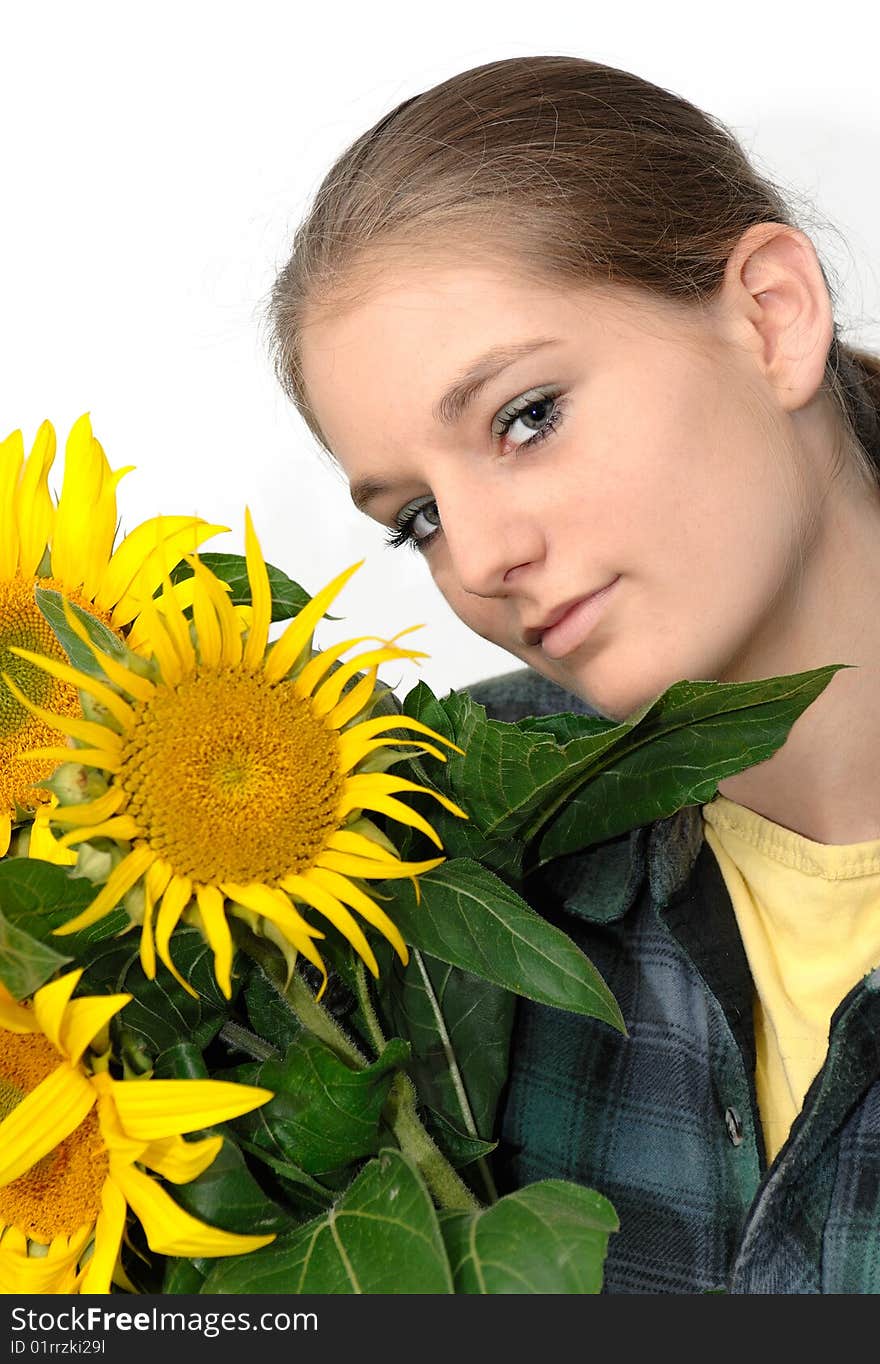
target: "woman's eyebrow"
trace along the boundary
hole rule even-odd
[[[544,347],[559,342],[557,337],[539,337],[492,348],[470,364],[454,381],[441,398],[433,411],[434,418],[444,425],[453,425],[460,420],[470,403],[487,384],[506,368],[524,356]]]
[[[454,381],[439,400],[431,415],[443,425],[453,425],[460,420],[469,405],[484,387],[507,367],[527,355],[547,346],[560,343],[557,337],[538,337],[492,348],[472,362]],[[377,497],[394,489],[394,484],[366,476],[350,485],[350,497],[358,510],[365,511],[368,504]]]

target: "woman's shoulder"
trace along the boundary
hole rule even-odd
[[[527,716],[570,712],[586,715],[597,715],[597,711],[575,695],[531,668],[523,667],[499,674],[454,688],[453,690],[467,693],[472,699],[486,707],[488,718],[509,722],[514,722]]]

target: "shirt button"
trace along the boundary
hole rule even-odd
[[[731,1106],[725,1110],[724,1118],[727,1134],[732,1145],[736,1147],[742,1143],[743,1137],[743,1129],[741,1117],[736,1109]]]

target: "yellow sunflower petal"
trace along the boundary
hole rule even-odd
[[[163,576],[163,591],[158,602],[164,624],[177,652],[183,676],[190,676],[195,666],[195,651],[189,622],[184,614],[185,595],[190,595],[195,585],[195,579],[191,578],[178,585],[173,585],[167,573]],[[142,645],[137,646],[145,651],[149,643],[148,634]]]
[[[120,745],[120,737],[102,724],[55,713],[34,704],[21,690],[9,675],[4,673],[3,679],[9,689],[23,707],[49,727],[87,744],[106,747],[111,754],[118,752]],[[34,654],[31,659],[39,664],[43,662],[42,656]],[[23,652],[15,646],[10,646],[10,652],[16,654]]]
[[[306,922],[283,892],[266,886],[241,887],[230,883],[223,886],[224,892],[232,902],[266,919],[280,931],[283,937],[308,959],[322,974],[323,980],[319,997],[327,983],[327,972],[323,961],[312,940],[327,936]]]
[[[140,829],[136,821],[130,815],[125,814],[115,816],[98,824],[84,828],[75,828],[61,837],[60,843],[63,848],[69,848],[80,842],[101,837],[130,841],[139,835]]]
[[[279,912],[291,916],[291,924],[306,938],[322,938],[326,936],[324,932],[309,924],[292,906],[287,896],[277,889],[259,883],[247,886],[231,883],[223,883],[221,888],[226,896],[257,914],[270,918]]]
[[[138,619],[140,626],[146,631],[144,653],[155,658],[160,670],[163,683],[173,686],[182,679],[184,672],[174,638],[166,627],[166,620],[159,613],[154,603],[150,602],[144,607]]]
[[[351,795],[350,800],[344,796],[339,813],[346,814],[352,809],[368,808],[384,814],[411,827],[417,828],[433,841],[438,847],[442,848],[442,841],[428,821],[409,806],[392,797],[379,794],[364,793],[363,788],[358,797]]]
[[[139,1158],[140,1163],[147,1166],[172,1183],[187,1183],[202,1173],[213,1163],[223,1144],[223,1137],[218,1135],[195,1141],[186,1141],[177,1133],[152,1142],[144,1150]]]
[[[424,873],[446,861],[445,856],[416,862],[407,862],[396,860],[374,860],[341,852],[336,852],[328,847],[319,855],[316,865],[361,879],[399,879]]]
[[[353,677],[367,668],[378,667],[382,662],[430,656],[422,651],[401,649],[386,645],[382,648],[364,651],[335,670],[316,692],[313,699],[315,713],[322,716],[330,712],[338,700],[346,683]]]
[[[27,855],[30,859],[46,861],[55,865],[75,866],[77,860],[77,854],[61,847],[52,830],[51,819],[54,812],[54,796],[49,803],[39,805],[28,829]]]
[[[88,1294],[110,1294],[112,1277],[118,1260],[125,1228],[127,1208],[125,1197],[111,1179],[106,1179],[102,1189],[102,1205],[96,1224],[94,1249],[81,1284],[80,1292]]]
[[[9,850],[11,839],[12,822],[8,815],[0,811],[0,858],[4,857]]]
[[[392,755],[397,748],[413,747],[423,753],[428,753],[442,761],[446,762],[446,755],[435,746],[422,739],[381,738],[362,744],[359,752],[354,752],[350,749],[344,749],[340,743],[339,764],[340,772],[349,773],[366,757],[372,752],[385,749]],[[400,754],[401,758],[405,756],[416,756]]]
[[[79,1062],[85,1050],[99,1032],[133,997],[128,994],[81,997],[71,1001],[64,1016],[61,1034],[61,1049],[73,1065]]]
[[[309,870],[309,881],[321,886],[341,901],[360,913],[364,919],[381,932],[392,945],[405,965],[408,960],[408,949],[400,931],[387,914],[365,893],[348,878],[328,869],[315,866]]]
[[[193,603],[193,617],[195,625],[199,656],[201,664],[210,668],[220,666],[222,658],[221,631],[214,604],[208,591],[203,577],[197,566],[198,560],[187,558],[194,570],[195,580]]]
[[[340,573],[306,605],[290,623],[271,649],[264,665],[265,675],[270,682],[278,682],[288,673],[311,638],[317,625],[334,599],[348,580],[364,562],[363,558]]]
[[[70,1237],[61,1235],[54,1238],[43,1255],[28,1254],[28,1240],[17,1228],[9,1227],[0,1233],[0,1294],[36,1295],[59,1294],[73,1294],[77,1288],[78,1262],[91,1234],[91,1226],[87,1225]]]
[[[150,1249],[159,1254],[189,1257],[210,1257],[247,1253],[269,1244],[275,1239],[274,1235],[240,1235],[223,1231],[203,1223],[181,1209],[154,1180],[131,1165],[111,1161],[111,1176],[143,1226]]]
[[[145,521],[131,531],[115,549],[104,572],[95,600],[101,610],[112,611],[111,623],[116,630],[128,625],[153,596],[169,566],[175,564],[184,554],[195,552],[205,540],[229,528],[210,524],[196,517],[166,515]]]
[[[60,579],[68,590],[81,588],[86,596],[93,598],[111,554],[116,528],[117,513],[115,491],[119,481],[129,469],[112,472],[101,445],[93,435],[89,414],[84,414],[73,425],[66,444],[63,483],[55,519],[51,557],[52,576]]]
[[[6,988],[0,984],[0,1028],[13,1033],[22,1034],[39,1032],[40,1028],[33,1011],[18,1003]]]
[[[52,823],[67,826],[97,825],[114,814],[127,799],[125,791],[121,787],[113,786],[94,800],[78,804],[52,807],[50,814]]]
[[[18,568],[20,542],[17,512],[17,491],[20,473],[24,460],[24,450],[22,432],[16,429],[0,445],[0,578],[13,579]]]
[[[62,1044],[61,1040],[65,1013],[72,995],[83,973],[83,968],[77,968],[66,973],[62,976],[37,990],[33,998],[32,1005],[36,1022],[39,1028],[58,1051],[62,1051]]]
[[[10,1183],[28,1170],[51,1151],[81,1123],[96,1101],[96,1091],[81,1072],[64,1061],[59,1061],[59,1065],[20,1101],[0,1124],[0,1186]]]
[[[171,936],[192,896],[192,883],[190,878],[172,875],[163,896],[157,917],[154,936],[156,949],[161,960],[180,985],[194,998],[198,998],[198,993],[194,988],[177,970],[170,955],[170,942]]]
[[[374,666],[332,710],[326,718],[326,722],[330,728],[340,729],[357,715],[367,704],[374,693],[377,677],[377,671]]]
[[[112,688],[89,676],[64,661],[36,653],[16,646],[13,651],[16,655],[33,663],[52,676],[69,683],[78,689],[85,690],[100,704],[106,708],[123,727],[129,727],[134,719],[134,713],[130,705]]]
[[[253,612],[244,651],[243,660],[246,667],[255,668],[261,663],[267,646],[272,610],[271,591],[266,566],[253,525],[250,510],[245,508],[245,536],[246,566],[251,595]]]
[[[201,649],[202,643],[202,625],[204,621],[213,639],[216,631],[216,665],[235,667],[242,659],[242,644],[239,623],[225,586],[197,559],[191,559],[197,586],[194,598],[194,619]]]
[[[365,635],[328,646],[319,651],[303,668],[296,678],[294,685],[299,695],[310,696],[325,675],[336,661],[351,647],[368,640],[384,642],[381,637]]]
[[[285,878],[281,883],[284,890],[311,905],[334,925],[351,944],[364,961],[374,976],[378,978],[379,972],[374,953],[356,920],[338,899],[306,875],[295,874]]]
[[[227,999],[231,998],[231,968],[233,956],[233,943],[224,911],[224,897],[217,887],[200,885],[196,889],[198,907],[205,936],[214,954],[214,966],[216,978],[222,992]]]
[[[79,765],[97,768],[109,772],[117,772],[121,765],[121,759],[110,756],[105,749],[85,749],[58,746],[29,749],[21,754],[22,759],[40,759],[53,760],[58,764],[74,761]]]
[[[172,868],[166,863],[158,859],[149,868],[144,879],[144,915],[140,940],[139,955],[144,974],[149,979],[155,979],[156,971],[156,957],[153,933],[153,921],[155,905],[163,895],[171,878]]]
[[[363,721],[344,732],[340,740],[366,739],[389,730],[403,728],[421,733],[446,745],[460,755],[465,756],[465,750],[447,738],[420,721],[408,715],[402,713],[398,715],[380,715]],[[398,742],[395,738],[392,742]]]
[[[421,868],[427,868],[427,864],[420,862],[402,862],[396,853],[392,853],[375,840],[349,828],[335,830],[327,840],[326,849],[368,860],[377,860],[393,867],[405,867],[414,872]],[[434,858],[432,865],[437,864]]]
[[[18,490],[16,509],[20,535],[19,570],[26,578],[35,575],[51,535],[55,513],[48,485],[48,476],[56,454],[56,437],[51,422],[45,421],[40,426],[30,454],[25,464]]]
[[[447,810],[461,818],[467,819],[468,816],[464,810],[444,794],[433,789],[393,774],[375,773],[355,774],[348,782],[348,789],[355,792],[361,789],[380,792],[384,794],[393,794],[409,790],[420,792],[429,795],[443,805]]]
[[[161,1140],[174,1134],[194,1131],[228,1121],[263,1105],[274,1097],[273,1092],[263,1088],[219,1080],[152,1079],[113,1082],[111,1092],[114,1105],[126,1136],[150,1142]]]
[[[96,647],[82,623],[72,610],[69,604],[65,599],[62,603],[67,624],[80,641],[86,646],[109,680],[124,691],[139,701],[149,701],[154,696],[156,688],[153,683]],[[80,684],[81,689],[90,690],[88,677],[84,675],[86,680]]]
[[[131,851],[113,871],[93,902],[82,913],[53,931],[55,935],[63,936],[89,926],[113,910],[124,896],[144,873],[155,858],[155,854],[149,847],[137,847]]]

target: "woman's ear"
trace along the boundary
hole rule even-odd
[[[833,335],[833,317],[830,297],[813,244],[802,231],[781,223],[760,223],[746,229],[732,250],[716,300],[727,336],[747,348],[765,380],[773,387],[782,408],[790,413],[806,405],[820,388]]]

